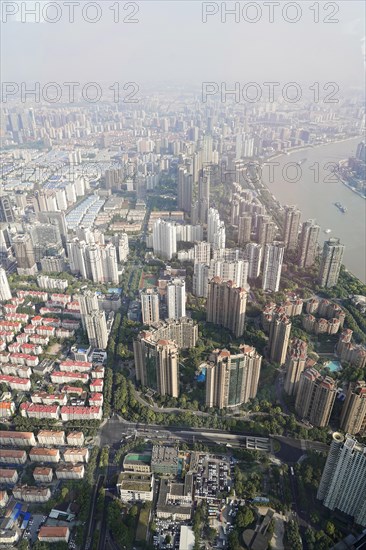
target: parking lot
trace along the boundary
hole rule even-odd
[[[205,455],[201,455],[198,460],[198,464],[196,477],[195,490],[196,498],[202,498],[212,500],[217,500],[219,496],[230,492],[232,485],[232,477],[234,469],[233,463],[230,463],[229,459],[206,457]]]
[[[184,522],[168,520],[156,519],[157,531],[153,538],[153,543],[155,548],[166,550],[178,550],[180,541],[180,529],[181,525],[187,525],[187,522]]]

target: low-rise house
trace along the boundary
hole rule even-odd
[[[74,448],[66,449],[63,454],[64,460],[66,462],[79,463],[83,463],[83,462],[87,463],[89,460],[89,451],[87,447],[82,448],[78,447],[80,448]]]
[[[83,479],[85,471],[84,464],[63,464],[58,466],[55,471],[57,479]]]
[[[27,502],[37,502],[41,503],[46,502],[50,499],[51,495],[50,489],[46,487],[36,487],[24,485],[20,486],[15,486],[12,490],[14,498]]]
[[[5,468],[1,468],[0,471],[0,484],[4,484],[13,485],[18,482],[18,474],[16,469]]]
[[[57,542],[68,542],[70,537],[70,531],[68,527],[58,526],[42,526],[39,532],[38,536],[38,540],[42,542],[50,543]]]
[[[37,438],[39,444],[44,445],[61,446],[65,444],[65,431],[43,430],[38,433]]]
[[[5,431],[0,431],[0,445],[12,445],[20,447],[27,446],[36,446],[36,441],[33,432],[27,432]]]
[[[48,483],[52,482],[53,476],[53,472],[52,468],[48,467],[36,467],[33,472],[34,481],[44,483]]]
[[[88,382],[89,378],[88,374],[84,373],[70,372],[65,372],[53,371],[51,374],[51,379],[52,383],[59,383],[66,384],[71,383],[77,381],[79,381],[86,384]]]
[[[61,408],[61,417],[63,421],[74,420],[102,420],[102,407],[94,407],[72,406],[65,406]]]
[[[7,491],[3,490],[0,490],[0,508],[5,508],[6,504],[7,505],[9,498]]]
[[[47,405],[22,402],[19,408],[20,412],[23,417],[42,419],[46,418],[51,419],[59,419],[60,409],[59,405]]]
[[[69,445],[76,446],[82,446],[84,443],[84,434],[81,432],[70,432],[66,437],[68,446]]]
[[[0,404],[0,418],[10,418],[15,412],[15,403],[11,401],[1,401]]]
[[[3,374],[1,374],[0,377],[0,383],[3,383],[7,385],[10,389],[15,390],[26,391],[30,391],[31,387],[31,384],[30,379],[17,377]]]
[[[43,448],[32,448],[29,454],[29,459],[33,462],[59,463],[60,459],[60,453],[59,449]]]
[[[23,464],[26,462],[27,458],[27,454],[25,450],[11,449],[6,449],[2,448],[4,449],[0,449],[0,463],[9,464]]]

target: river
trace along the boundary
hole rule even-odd
[[[320,244],[329,237],[338,237],[345,246],[344,263],[347,269],[362,281],[366,283],[366,200],[359,196],[344,185],[333,171],[336,162],[354,155],[361,137],[336,143],[327,144],[311,148],[295,151],[287,155],[280,155],[269,161],[270,165],[263,165],[262,180],[282,205],[289,204],[296,204],[302,212],[302,222],[314,217],[321,227]],[[347,213],[343,213],[335,206],[334,202],[339,202],[347,208]],[[331,233],[327,235],[323,232],[327,229],[331,229]],[[305,160],[299,166],[295,163]],[[297,179],[297,182],[290,181]]]

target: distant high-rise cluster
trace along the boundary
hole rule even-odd
[[[116,247],[111,243],[104,245],[93,243],[88,244],[76,238],[67,242],[67,248],[71,272],[75,274],[79,274],[86,279],[90,279],[95,282],[100,283],[111,282],[109,283],[117,284],[119,280]]]

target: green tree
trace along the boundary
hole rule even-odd
[[[250,508],[246,508],[245,510],[239,511],[237,516],[236,523],[241,529],[244,529],[249,526],[253,522],[255,518],[253,512]]]
[[[325,526],[325,531],[328,536],[333,537],[335,533],[335,525],[330,521],[328,521]]]

